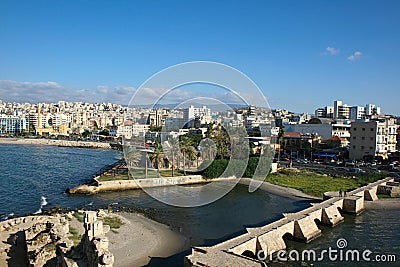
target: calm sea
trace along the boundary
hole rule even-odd
[[[104,208],[110,205],[118,207],[130,207],[143,212],[151,218],[168,225],[188,238],[191,245],[211,245],[244,232],[244,226],[259,226],[280,218],[283,212],[294,212],[310,205],[308,201],[298,201],[281,197],[258,190],[253,193],[248,193],[247,187],[240,185],[218,201],[205,206],[193,208],[180,208],[166,205],[157,201],[141,190],[105,193],[94,195],[78,195],[70,196],[63,192],[68,188],[89,181],[97,171],[105,165],[113,163],[120,158],[120,152],[109,150],[103,150],[41,146],[0,145],[0,214],[3,219],[11,214],[18,215],[37,212],[44,209],[56,206],[87,209]],[[306,245],[289,242],[289,248],[322,248],[332,245],[339,238],[345,236],[349,244],[375,248],[377,252],[399,254],[399,228],[400,210],[394,210],[389,212],[385,211],[374,210],[368,211],[357,217],[347,216],[345,222],[334,228],[323,228],[324,238],[320,238]],[[152,259],[149,266],[182,266],[183,258],[189,251],[164,259]],[[331,263],[315,263],[314,266],[330,266]],[[153,190],[171,190],[167,187],[162,189],[157,188]],[[333,266],[344,266],[343,263],[337,263]],[[356,266],[356,264],[351,264],[347,266]]]

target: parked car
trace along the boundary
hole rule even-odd
[[[349,161],[344,164],[347,166],[355,166],[355,162],[353,161]]]
[[[365,164],[365,167],[372,167],[373,166],[372,163],[368,162]]]
[[[365,171],[359,168],[350,168],[349,171],[350,173],[354,173],[361,174],[365,173]]]
[[[389,175],[386,176],[396,178],[400,177],[400,175],[397,173],[391,173],[393,172],[387,174]]]
[[[297,159],[296,161],[297,163],[306,164],[308,163],[308,160],[306,159]]]
[[[381,173],[381,171],[380,170],[376,168],[373,168],[369,171],[372,173]]]

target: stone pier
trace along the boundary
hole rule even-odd
[[[186,257],[186,261],[193,266],[206,266],[210,267],[227,266],[265,266],[265,262],[258,259],[257,255],[261,252],[266,260],[280,250],[286,249],[285,237],[305,242],[309,242],[321,235],[321,231],[318,227],[319,223],[333,227],[345,219],[340,212],[344,212],[356,215],[364,211],[364,201],[373,201],[378,199],[377,194],[384,190],[388,193],[388,188],[382,189],[384,187],[392,187],[390,192],[397,190],[400,185],[391,178],[387,178],[349,192],[344,196],[339,196],[338,192],[327,192],[324,196],[325,200],[301,211],[294,213],[283,214],[283,218],[264,226],[253,228],[247,228],[245,234],[236,237],[210,247],[196,247],[192,248],[192,253]]]

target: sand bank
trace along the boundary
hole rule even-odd
[[[167,226],[149,219],[139,214],[133,213],[116,213],[124,223],[118,230],[118,234],[111,231],[106,234],[110,241],[109,249],[113,254],[115,258],[114,266],[122,267],[141,266],[145,265],[150,261],[151,257],[167,257],[183,251],[189,249],[189,241],[182,235],[173,231]]]

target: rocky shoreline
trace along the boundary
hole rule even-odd
[[[67,140],[47,139],[43,138],[39,139],[29,138],[0,138],[0,144],[24,145],[31,145],[48,146],[71,147],[81,148],[102,149],[111,149],[110,143],[99,142],[87,141],[75,141]]]

